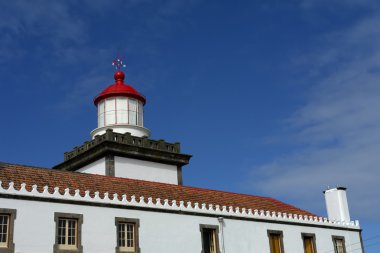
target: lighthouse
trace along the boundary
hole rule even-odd
[[[107,129],[111,129],[116,133],[124,134],[128,132],[133,136],[140,137],[150,137],[150,131],[144,127],[144,114],[143,109],[147,99],[130,85],[124,83],[125,75],[123,71],[120,71],[120,65],[114,75],[115,83],[109,86],[94,98],[94,103],[97,108],[98,122],[98,127],[92,131],[90,134],[93,140],[97,135],[101,135],[105,133]]]
[[[120,70],[124,65],[120,59],[116,59],[113,64],[117,68],[114,75],[115,83],[110,85],[95,97],[94,103],[97,108],[97,127],[91,133],[91,140],[83,143],[82,145],[74,147],[73,151],[65,152],[63,162],[53,167],[54,170],[73,171],[84,173],[102,175],[134,179],[178,185],[182,185],[182,167],[190,162],[191,155],[185,154],[180,151],[180,142],[170,143],[162,139],[156,140],[149,139],[150,131],[144,127],[144,116],[143,109],[146,102],[146,98],[130,85],[125,83],[125,74]]]

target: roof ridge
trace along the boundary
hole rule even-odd
[[[39,197],[46,199],[66,199],[72,201],[88,202],[90,201],[96,204],[108,204],[120,206],[129,206],[146,208],[160,210],[169,210],[182,213],[181,214],[189,212],[190,214],[199,213],[210,215],[215,215],[228,217],[235,217],[247,219],[274,221],[283,224],[284,222],[308,224],[317,224],[325,226],[339,228],[343,227],[355,229],[360,229],[359,221],[351,221],[345,222],[330,220],[328,218],[305,212],[296,212],[283,210],[257,209],[243,207],[214,204],[207,202],[201,202],[201,203],[177,199],[171,201],[166,198],[162,204],[160,197],[154,202],[153,197],[146,198],[146,195],[137,196],[133,195],[128,200],[125,194],[120,197],[117,193],[110,197],[109,194],[104,194],[102,198],[98,192],[91,196],[87,190],[83,196],[76,189],[74,193],[68,188],[62,191],[55,187],[53,192],[44,187],[40,192],[37,185],[33,185],[33,187],[28,189],[25,183],[22,183],[20,188],[14,188],[14,182],[9,182],[8,188],[4,188],[0,183],[0,192],[6,194],[9,190],[12,195]]]
[[[245,196],[263,198],[277,200],[271,197],[255,195],[246,193],[240,193],[229,191],[214,189],[204,188],[195,186],[185,185],[179,185],[167,183],[150,181],[146,180],[128,178],[105,175],[93,174],[88,174],[72,171],[52,170],[54,169],[28,165],[16,164],[15,164],[0,162],[0,166],[1,168],[4,163],[4,165],[19,166],[27,167],[35,169],[40,169],[54,171],[54,173],[63,173],[74,174],[78,175],[79,174],[85,176],[85,175],[89,175],[97,177],[104,177],[113,179],[118,180],[124,180],[140,182],[148,182],[153,184],[170,186],[173,187],[183,188],[206,191],[223,193],[232,194],[241,196]]]
[[[227,206],[226,199],[230,199],[230,204],[235,206],[253,204],[251,203],[257,202],[258,206],[263,205],[274,205],[278,207],[283,206],[283,208],[297,210],[302,213],[310,213],[310,212],[295,206],[276,199],[271,197],[267,197],[210,189],[191,186],[187,186],[150,181],[118,177],[84,173],[69,171],[63,171],[31,166],[6,163],[0,163],[0,181],[1,179],[2,170],[7,175],[4,179],[7,181],[11,181],[17,178],[17,183],[26,183],[29,185],[38,184],[41,188],[44,184],[50,187],[55,187],[60,185],[52,185],[58,182],[43,181],[53,178],[69,178],[71,182],[67,186],[72,189],[82,189],[79,185],[75,186],[73,185],[89,181],[104,182],[102,192],[112,192],[113,188],[113,185],[130,185],[132,193],[137,189],[138,191],[142,190],[141,195],[153,194],[149,191],[161,189],[166,192],[168,198],[172,197],[174,199],[180,195],[184,196],[188,199],[191,199],[190,195],[199,195],[199,201],[203,201],[208,202],[207,198],[214,197],[216,202],[224,202]],[[50,175],[43,176],[44,180],[34,177],[33,174],[37,174],[45,173]],[[94,185],[87,190],[98,191],[94,188]],[[23,177],[18,178],[21,175],[27,176],[27,178]],[[31,174],[28,176],[28,169]],[[12,169],[16,169],[13,173]]]
[[[0,168],[4,166],[4,165],[13,166],[20,166],[33,168],[38,169],[50,169],[46,167],[35,166],[22,164],[12,163],[0,161]]]

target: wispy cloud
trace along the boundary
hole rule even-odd
[[[9,2],[0,2],[0,31],[8,40],[1,40],[1,48],[9,47],[10,51],[19,50],[29,48],[23,42],[28,41],[32,38],[38,40],[40,47],[52,46],[58,48],[62,47],[64,43],[73,43],[77,44],[85,41],[87,33],[83,21],[70,13],[69,6],[66,2],[60,1],[24,1],[17,0]]]
[[[359,22],[353,26],[330,35],[326,39],[323,49],[316,49],[318,55],[309,56],[309,62],[315,62],[311,67],[317,68],[319,78],[317,82],[313,84],[304,104],[285,123],[289,126],[290,132],[287,137],[293,141],[295,151],[254,169],[252,180],[252,186],[258,191],[277,196],[293,198],[295,202],[314,211],[323,212],[321,202],[315,199],[321,199],[321,191],[328,186],[343,185],[349,187],[349,198],[353,216],[360,218],[377,219],[380,211],[380,190],[378,186],[380,178],[380,118],[379,114],[380,102],[380,38],[378,28],[380,24],[380,15],[376,15]]]
[[[136,53],[148,55],[151,59],[158,58],[155,43],[159,40],[167,39],[171,34],[172,27],[176,26],[182,22],[172,22],[172,18],[180,15],[198,0],[164,0],[160,1],[146,0],[117,0],[113,1],[95,0],[78,1],[40,0],[31,1],[25,0],[15,0],[13,1],[0,1],[0,62],[2,66],[12,65],[22,65],[25,61],[39,63],[37,72],[41,77],[46,76],[61,84],[62,96],[61,101],[57,101],[57,108],[68,110],[82,105],[83,101],[91,100],[94,95],[94,89],[101,90],[97,85],[106,85],[112,82],[107,75],[107,81],[101,78],[106,66],[110,68],[110,62],[117,52],[132,54]],[[105,34],[99,34],[95,25],[103,19],[107,19],[105,26],[115,30]],[[70,81],[67,77],[67,73],[63,73],[62,69],[76,72]],[[82,69],[88,74],[78,73],[77,69]],[[50,85],[55,82],[46,82],[38,85]],[[112,16],[112,23],[108,18]],[[138,17],[134,21],[133,16]],[[133,25],[129,24],[132,19]]]
[[[139,72],[134,74],[144,80],[149,80],[148,85],[144,85],[145,82],[138,84],[150,88],[149,83],[154,83],[154,73],[161,72],[164,68],[161,63],[159,54],[156,47],[158,42],[164,40],[169,39],[175,27],[181,24],[181,20],[177,19],[174,23],[172,18],[180,16],[184,12],[188,11],[200,0],[163,0],[159,1],[147,0],[135,0],[121,1],[105,4],[106,0],[86,1],[94,13],[99,11],[99,15],[104,15],[104,12],[112,12],[116,6],[122,8],[128,16],[134,17],[135,14],[138,18],[134,22],[133,26],[129,26],[126,20],[119,22],[126,22],[124,31],[116,29],[114,35],[118,36],[115,41],[111,38],[112,43],[101,48],[80,47],[82,46],[65,48],[61,49],[61,53],[68,62],[74,62],[77,64],[88,62],[92,63],[92,68],[86,73],[82,73],[72,92],[67,93],[59,107],[63,109],[75,108],[92,99],[95,90],[99,92],[112,82],[112,77],[105,75],[104,66],[104,62],[110,66],[112,58],[117,53],[132,55],[138,52],[139,54],[138,58],[148,58],[155,63],[148,66],[144,66],[144,77],[140,77]]]

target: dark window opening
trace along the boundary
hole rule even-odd
[[[215,233],[215,229],[206,229],[208,228],[204,229],[202,234],[203,238],[203,245],[204,253],[216,253],[216,246]]]

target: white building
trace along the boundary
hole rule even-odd
[[[328,189],[325,193],[328,218],[318,216],[272,198],[255,196],[182,186],[182,167],[189,163],[191,156],[180,152],[180,143],[168,143],[163,140],[149,140],[150,131],[144,127],[143,108],[146,101],[144,97],[124,82],[124,73],[118,70],[115,74],[116,82],[97,96],[94,101],[98,109],[98,127],[91,132],[91,140],[65,154],[64,162],[50,169],[4,163],[0,163],[0,253],[100,253],[123,252],[161,253],[333,253],[364,252],[359,224],[350,220],[345,188]]]

